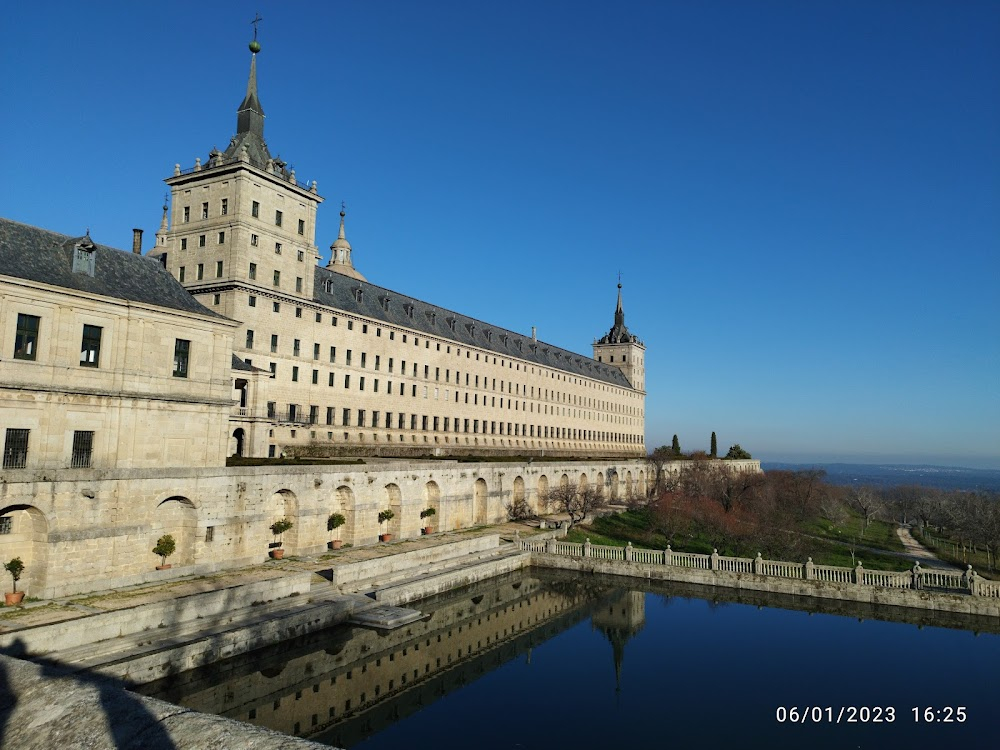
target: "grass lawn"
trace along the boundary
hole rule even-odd
[[[825,518],[804,522],[800,528],[801,533],[826,539],[849,547],[852,544],[898,552],[905,551],[903,545],[896,532],[896,523],[874,520],[866,529],[861,514],[850,512],[844,522],[837,524]]]

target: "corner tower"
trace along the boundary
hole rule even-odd
[[[165,180],[171,191],[171,219],[168,230],[161,226],[156,251],[165,267],[203,304],[220,313],[239,320],[247,320],[246,302],[248,294],[312,300],[315,268],[320,255],[315,242],[316,211],[321,200],[315,183],[299,183],[295,173],[280,157],[272,155],[264,138],[264,112],[258,95],[256,59],[261,48],[256,39],[250,43],[251,61],[245,96],[237,108],[237,129],[224,152],[213,147],[205,163],[199,158],[191,168],[183,169],[177,163],[173,175]]]
[[[593,343],[593,356],[597,361],[610,364],[621,370],[633,388],[637,391],[644,393],[644,357],[645,347],[637,337],[630,333],[625,325],[622,301],[622,286],[619,282],[617,304],[614,317],[614,324],[608,333]]]

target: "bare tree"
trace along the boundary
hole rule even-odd
[[[578,486],[568,484],[555,487],[550,487],[547,494],[547,502],[550,512],[559,512],[569,514],[570,527],[581,521],[593,512],[606,506],[606,499],[592,485]]]
[[[523,521],[535,518],[535,514],[527,500],[523,497],[506,504],[505,508],[507,515],[509,521]]]
[[[848,497],[850,504],[864,516],[864,523],[861,534],[863,536],[864,532],[871,523],[882,511],[885,504],[877,490],[866,486],[851,488]]]

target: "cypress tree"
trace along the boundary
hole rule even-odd
[[[713,458],[717,458],[717,440],[716,433],[713,431],[711,435],[710,456]]]
[[[672,450],[676,456],[681,454],[680,444],[678,437],[675,433],[672,440]]]

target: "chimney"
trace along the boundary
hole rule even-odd
[[[132,252],[138,255],[142,255],[142,239],[143,229],[133,228],[133,237]]]
[[[533,341],[537,341],[537,334],[536,327],[532,325],[532,339]]]

